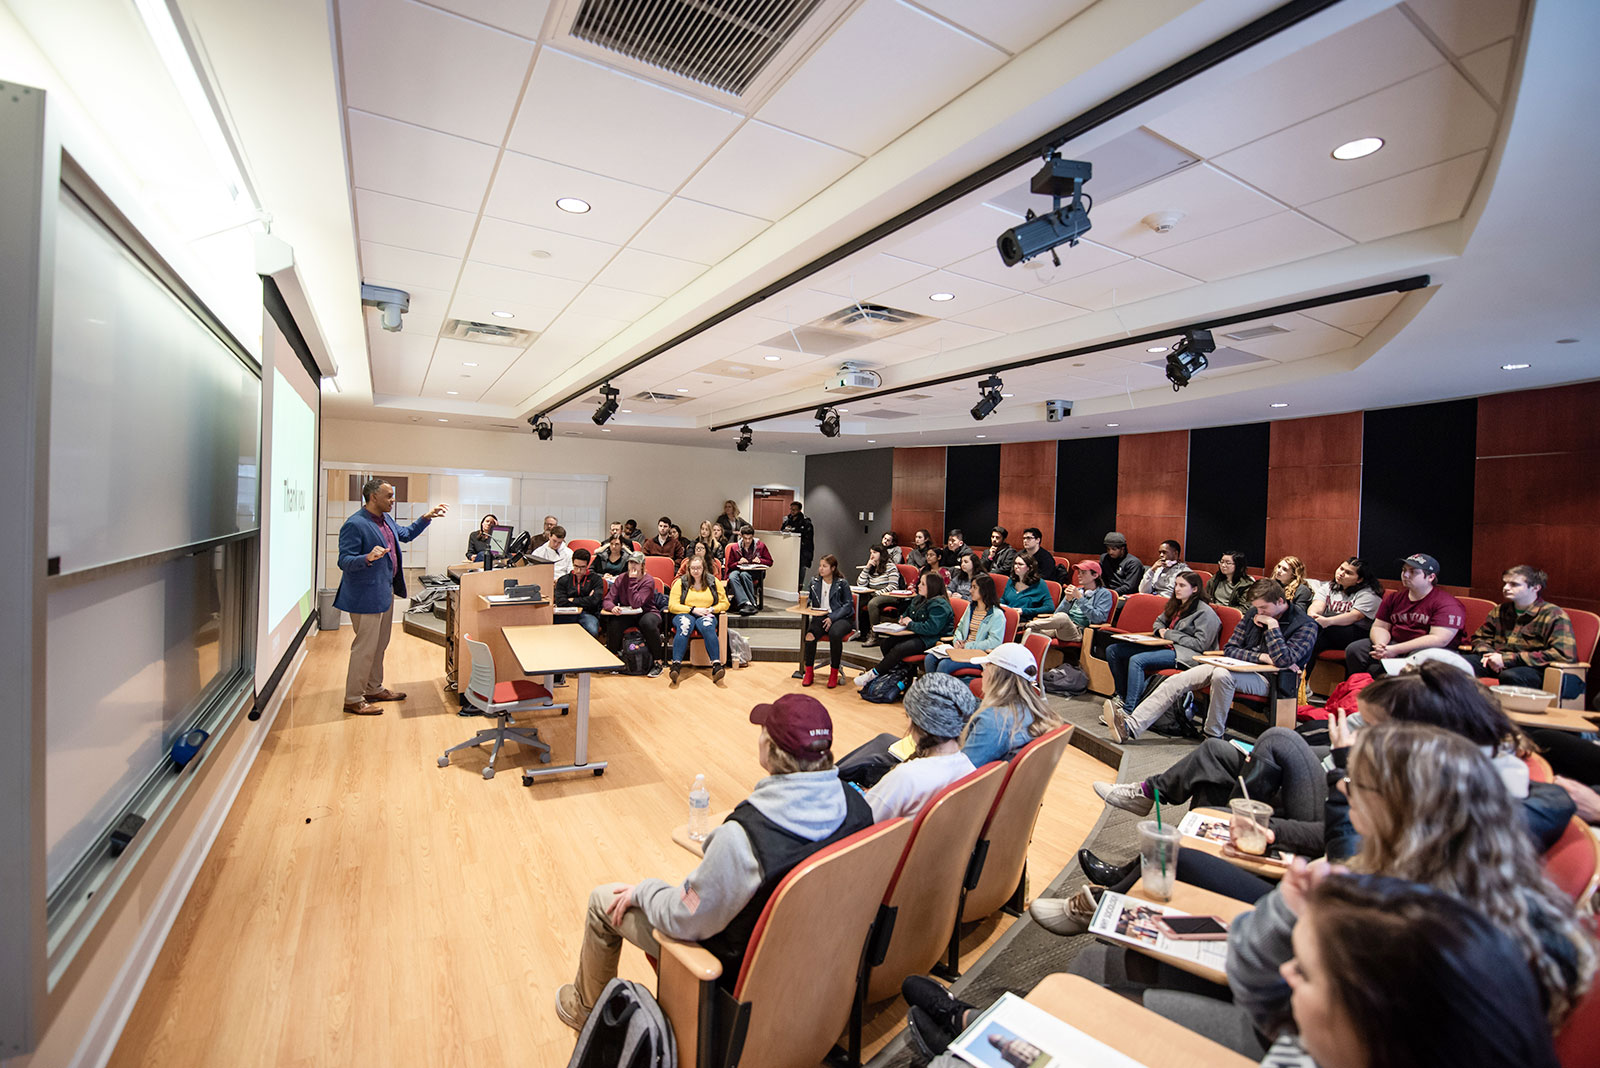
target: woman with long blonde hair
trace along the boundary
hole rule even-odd
[[[1302,560],[1295,556],[1290,555],[1282,557],[1275,566],[1271,576],[1283,586],[1285,594],[1290,603],[1297,605],[1303,609],[1309,608],[1315,596],[1315,589],[1306,581],[1307,569]]]
[[[983,666],[983,696],[980,705],[967,722],[960,736],[962,749],[976,767],[997,759],[1006,759],[1027,743],[1062,724],[1062,718],[1051,709],[1039,684],[1038,665],[1032,653],[1023,645],[1014,642],[1000,644],[987,654],[972,661]]]

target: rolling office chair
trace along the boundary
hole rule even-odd
[[[494,745],[482,774],[485,779],[493,779],[495,772],[495,762],[504,743],[510,740],[537,750],[541,763],[550,763],[551,747],[541,740],[535,727],[516,727],[511,721],[512,713],[533,710],[560,710],[564,716],[569,705],[553,703],[550,689],[531,680],[519,679],[496,683],[492,654],[487,644],[462,635],[470,657],[470,677],[462,688],[462,698],[485,714],[496,717],[496,726],[477,731],[474,737],[448,749],[437,759],[440,768],[450,765],[450,755],[459,750],[492,741]]]

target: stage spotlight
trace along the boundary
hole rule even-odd
[[[993,412],[1000,404],[1002,400],[1001,391],[1003,384],[1000,378],[995,374],[977,383],[981,394],[981,399],[971,410],[972,417],[977,421],[981,421]]]
[[[1054,208],[1050,213],[1039,215],[1029,208],[1024,223],[1001,234],[995,242],[1004,264],[1009,267],[1049,251],[1055,265],[1060,266],[1059,256],[1054,250],[1062,244],[1073,246],[1091,227],[1088,213],[1094,200],[1083,193],[1082,186],[1092,177],[1092,166],[1089,162],[1064,160],[1052,152],[1044,166],[1031,180],[1032,193],[1052,196]],[[1072,200],[1066,208],[1062,208],[1062,199],[1069,196]]]
[[[830,406],[824,406],[817,410],[815,417],[819,422],[819,429],[826,438],[836,438],[840,432],[840,420],[836,409]]]
[[[747,424],[740,427],[740,435],[736,442],[737,451],[742,452],[747,451],[751,444],[753,439],[753,435],[752,428]]]
[[[529,423],[535,433],[541,441],[550,441],[553,435],[553,427],[549,419],[543,415],[535,418],[530,418]]]
[[[591,420],[598,426],[602,426],[615,414],[619,406],[619,390],[608,384],[601,388],[602,400]]]
[[[1210,330],[1191,329],[1184,332],[1184,336],[1173,348],[1167,357],[1165,373],[1175,392],[1188,385],[1193,376],[1207,368],[1208,364],[1207,354],[1215,350],[1216,346]]]

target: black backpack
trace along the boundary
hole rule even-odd
[[[638,638],[632,638],[624,641],[619,657],[622,662],[624,675],[647,675],[653,665],[653,659],[643,641]]]
[[[879,671],[877,675],[860,691],[861,698],[871,703],[894,703],[901,700],[906,690],[916,678],[915,666],[901,662]]]
[[[568,1068],[677,1068],[676,1047],[670,1024],[647,989],[636,982],[615,978],[608,983],[579,1035]]]

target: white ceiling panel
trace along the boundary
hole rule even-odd
[[[508,142],[509,149],[668,192],[679,187],[741,122],[738,114],[547,47],[542,50]]]
[[[1087,310],[1029,294],[1018,295],[959,315],[957,321],[1006,333],[1014,333],[1066,320],[1087,314]]]
[[[528,71],[534,48],[532,42],[409,0],[339,0],[345,100],[350,107],[453,133],[497,147],[504,140],[517,94]]]
[[[442,397],[454,389],[465,402],[477,400],[495,379],[520,357],[522,349],[450,339],[439,340],[422,390],[424,395]]]
[[[1208,165],[1190,167],[1102,204],[1096,203],[1090,214],[1095,241],[1132,256],[1146,255],[1279,212],[1282,205]],[[1182,212],[1183,216],[1168,234],[1160,234],[1143,222],[1147,216],[1165,212]]]
[[[1195,99],[1179,94],[1182,105],[1146,124],[1150,129],[1204,157],[1213,157],[1444,63],[1445,59],[1402,13],[1390,8],[1218,90]]]
[[[1008,0],[1004,3],[996,3],[991,0],[922,0],[922,6],[1014,54],[1023,51],[1053,30],[1092,5],[1095,0]]]
[[[435,339],[432,335],[416,336],[406,332],[392,333],[382,331],[378,324],[376,310],[368,312],[372,384],[375,393],[409,396],[419,395],[434,350]]]
[[[740,317],[754,316],[769,322],[771,333],[779,333],[786,327],[803,325],[838,311],[850,304],[852,299],[832,293],[798,287],[791,287],[746,310]]]
[[[765,220],[677,196],[668,202],[632,240],[631,247],[645,251],[682,258],[709,265],[720,261],[771,225]]]
[[[351,109],[347,112],[353,185],[416,200],[476,212],[480,207],[498,151],[494,147]]]
[[[1513,55],[1513,42],[1508,39],[1462,58],[1461,65],[1467,74],[1489,97],[1497,106],[1502,103]]]
[[[885,244],[885,251],[902,258],[936,267],[944,266],[967,258],[983,250],[994,250],[1000,234],[1020,223],[1023,217],[985,203],[978,203],[950,213],[939,212],[902,230]]]
[[[1403,294],[1393,293],[1372,296],[1311,309],[1301,313],[1307,317],[1364,336],[1369,332],[1372,326],[1387,316],[1401,301]]]
[[[590,281],[617,252],[616,245],[500,219],[484,217],[481,221],[470,254],[472,260],[504,267],[579,281]],[[537,252],[550,253],[539,257]]]
[[[532,39],[539,37],[551,0],[430,0],[433,5],[517,34]]]
[[[569,359],[583,357],[630,324],[628,320],[569,311],[561,314],[556,320],[529,349],[530,354],[548,358]]]
[[[1454,55],[1460,56],[1468,54],[1515,33],[1521,4],[1519,0],[1407,0],[1407,6],[1427,24],[1429,28]]]
[[[1048,256],[1038,257],[1025,263],[1010,267],[1004,264],[995,248],[989,248],[951,264],[946,269],[951,273],[1025,292],[1031,292],[1061,279]],[[1065,250],[1076,256],[1088,251],[1090,246],[1081,242],[1076,250]],[[1126,257],[1112,253],[1105,263],[1098,266],[1106,266]]]
[[[1494,131],[1496,113],[1453,67],[1443,66],[1217,158],[1216,165],[1296,207],[1486,147]],[[1355,139],[1375,136],[1386,140],[1382,149],[1366,157],[1342,162],[1330,156],[1335,147]]]
[[[848,258],[838,266],[824,270],[806,282],[809,287],[850,299],[864,299],[868,294],[903,284],[930,273],[931,269],[926,265],[896,256],[868,251]]]
[[[590,283],[569,305],[570,311],[586,315],[594,315],[631,321],[643,316],[660,303],[661,298],[651,295],[627,291]]]
[[[1093,310],[1100,310],[1128,304],[1172,292],[1198,284],[1194,279],[1143,260],[1127,260],[1122,263],[1050,286],[1038,291],[1037,295]]]
[[[745,123],[686,184],[681,192],[691,198],[769,220],[778,220],[852,169],[862,160],[857,154],[754,120]]]
[[[1460,218],[1481,172],[1486,153],[1480,151],[1307,205],[1302,210],[1357,241],[1368,241]]]
[[[705,271],[704,265],[685,260],[627,247],[619,253],[594,280],[598,283],[616,288],[663,297],[670,296]]]
[[[759,119],[863,155],[872,154],[1006,61],[1005,53],[899,0],[866,0],[769,99],[757,114]]]
[[[1360,340],[1359,336],[1301,315],[1291,314],[1259,319],[1233,324],[1213,331],[1217,344],[1277,361],[1291,361],[1351,347]],[[1273,325],[1285,331],[1253,339],[1235,340],[1228,335]]]
[[[536,305],[506,301],[472,294],[459,294],[450,304],[450,318],[465,320],[524,330],[544,331],[562,310],[559,305]],[[509,312],[511,317],[498,316],[495,312]]]
[[[541,308],[550,307],[560,308],[566,306],[584,288],[581,282],[497,266],[485,263],[468,261],[463,269],[458,287],[459,293]]]
[[[455,257],[438,255],[364,241],[361,245],[362,278],[365,283],[389,285],[404,289],[414,286],[448,292],[454,289],[461,262]]]
[[[354,193],[359,238],[366,241],[459,258],[465,254],[476,218],[473,213],[357,188]]]
[[[937,271],[896,287],[872,295],[875,302],[921,314],[943,318],[956,318],[971,310],[1006,299],[1015,294],[1014,290],[941,271]],[[936,293],[951,293],[954,299],[946,301],[932,301],[930,296]]]
[[[1213,281],[1311,257],[1351,244],[1350,240],[1296,212],[1280,213],[1147,256],[1150,261],[1205,281]]]
[[[501,161],[484,211],[487,215],[616,244],[625,244],[668,199],[662,192],[517,153],[506,152]],[[556,200],[566,197],[578,198],[590,204],[590,210],[579,215],[557,208]]]
[[[534,392],[544,386],[559,374],[563,367],[561,363],[525,352],[502,374],[491,383],[487,383],[479,398],[482,403],[513,407],[518,406]]]
[[[948,352],[1003,336],[1001,332],[951,320],[933,320],[913,329],[877,344],[889,346],[919,349],[925,352]],[[864,347],[850,351],[857,353],[863,352]]]

